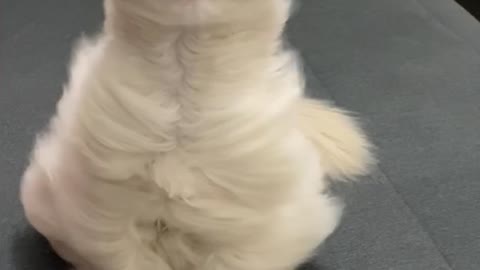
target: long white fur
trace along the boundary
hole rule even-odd
[[[352,119],[339,110],[303,97],[303,80],[295,52],[282,48],[281,37],[290,4],[287,0],[107,0],[105,29],[97,38],[80,41],[74,55],[69,82],[48,130],[39,137],[22,184],[22,199],[28,219],[38,231],[45,235],[58,253],[80,270],[221,270],[291,270],[308,257],[316,246],[332,233],[340,216],[340,206],[327,193],[326,177],[349,177],[365,173],[370,161],[368,141]]]

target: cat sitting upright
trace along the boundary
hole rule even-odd
[[[74,53],[69,82],[47,131],[39,136],[22,183],[21,196],[27,218],[36,229],[46,237],[59,255],[73,264],[77,270],[291,270],[310,256],[314,248],[332,233],[339,219],[341,210],[335,199],[327,195],[327,178],[348,178],[366,173],[372,159],[369,152],[370,144],[354,121],[340,110],[303,96],[303,78],[296,54],[282,46],[282,33],[289,14],[291,2],[287,0],[106,0],[104,29],[97,37],[80,41]]]

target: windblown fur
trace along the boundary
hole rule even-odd
[[[39,136],[23,181],[21,195],[27,217],[36,229],[48,238],[55,250],[79,270],[153,270],[159,269],[188,270],[291,270],[309,256],[313,249],[332,233],[341,214],[337,202],[326,194],[326,177],[348,177],[365,173],[370,160],[367,141],[355,122],[340,110],[303,97],[303,78],[294,52],[282,48],[281,35],[289,12],[289,0],[107,0],[104,31],[96,38],[79,42],[73,58],[70,80],[47,132]]]

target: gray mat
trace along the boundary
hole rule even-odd
[[[304,57],[310,95],[330,99],[340,106],[359,112],[379,149],[381,162],[377,171],[360,184],[337,186],[336,190],[347,202],[346,214],[340,229],[318,250],[318,255],[302,268],[310,270],[441,270],[445,269],[480,270],[480,28],[480,24],[451,0],[305,0],[289,26],[289,36],[294,46],[300,49]],[[93,32],[102,20],[101,2],[97,0],[2,0],[0,7],[0,270],[45,270],[63,269],[64,265],[49,250],[44,241],[26,225],[18,199],[18,184],[34,134],[48,121],[66,78],[66,68],[72,43],[81,32]]]

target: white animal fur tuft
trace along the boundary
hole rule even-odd
[[[299,121],[301,129],[308,138],[313,142],[321,157],[321,164],[327,175],[334,179],[352,179],[367,174],[375,162],[371,154],[372,146],[355,120],[344,111],[322,101],[306,99],[304,97],[299,104]]]

